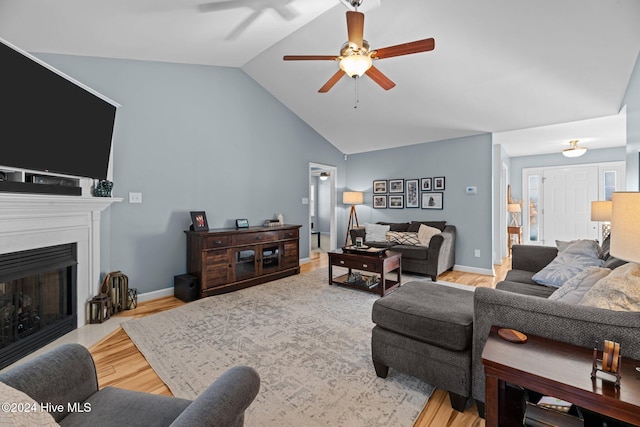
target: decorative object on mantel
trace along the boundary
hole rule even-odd
[[[593,351],[593,365],[591,375],[592,380],[596,379],[597,372],[605,372],[603,373],[613,376],[610,378],[600,378],[603,380],[612,382],[614,377],[615,379],[614,385],[620,388],[620,378],[621,380],[620,371],[621,363],[620,344],[609,340],[604,340],[604,343],[601,360],[598,357],[597,341]]]
[[[192,222],[192,225],[190,226],[190,230],[195,231],[208,231],[209,229],[205,211],[191,211],[190,214]]]
[[[111,197],[112,195],[113,182],[108,180],[100,180],[95,184],[93,193],[95,197]]]
[[[364,200],[364,194],[361,192],[353,192],[345,191],[343,194],[343,204],[347,205],[351,205],[350,210],[344,246],[348,245],[350,234],[350,230],[355,227],[358,228],[359,226],[355,205],[363,204]]]

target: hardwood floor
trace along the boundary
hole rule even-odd
[[[89,349],[95,360],[100,387],[109,386],[116,386],[121,388],[171,396],[171,392],[156,374],[121,327]],[[447,392],[440,390],[435,390],[413,427],[484,427],[485,423],[477,414],[475,405],[462,413],[452,410]],[[457,271],[447,272],[440,276],[440,280],[475,286],[494,287],[496,283],[503,279],[510,267],[510,259],[505,259],[502,265],[495,265],[495,277]],[[173,297],[166,297],[146,302],[140,303],[136,309],[125,312],[127,316],[141,317],[177,307],[185,303]],[[302,273],[325,267],[329,264],[327,255],[315,253],[310,262],[301,266]]]

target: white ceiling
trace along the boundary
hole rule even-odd
[[[554,153],[565,147],[569,139],[578,138],[591,148],[624,145],[624,137],[611,137],[616,131],[606,126],[620,126],[618,115],[640,47],[640,2],[636,0],[549,0],[525,1],[503,0],[365,0],[360,10],[365,12],[365,37],[374,49],[430,37],[436,38],[435,51],[377,61],[376,66],[398,85],[386,92],[366,77],[359,80],[359,107],[354,109],[355,83],[344,77],[327,95],[316,92],[338,69],[338,63],[327,61],[283,62],[283,54],[337,55],[346,38],[345,5],[339,0],[131,0],[125,1],[83,0],[0,0],[0,37],[27,51],[239,67],[345,154],[427,142],[493,131],[510,155],[533,154],[532,146]],[[593,118],[600,133],[589,130]],[[579,125],[549,126],[579,121]],[[535,133],[525,137],[524,128]]]

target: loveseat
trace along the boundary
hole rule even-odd
[[[446,221],[412,221],[403,223],[378,222],[377,225],[389,227],[388,231],[392,232],[400,239],[405,235],[404,243],[398,243],[398,240],[372,239],[367,236],[368,223],[364,228],[356,228],[351,230],[351,240],[355,243],[358,237],[362,238],[364,245],[372,247],[383,247],[402,254],[402,271],[429,276],[435,283],[438,275],[448,270],[452,270],[455,264],[455,253],[456,227],[452,225],[446,225]],[[413,234],[417,234],[421,224],[438,229],[440,232],[432,236],[427,246],[423,246],[413,239]]]
[[[41,419],[15,420],[18,425],[54,425],[53,420],[63,426],[197,426],[238,427],[244,424],[244,412],[258,393],[260,380],[258,374],[251,367],[237,366],[226,371],[194,401],[178,398],[138,392],[111,387],[105,387],[99,390],[94,362],[88,350],[79,344],[64,344],[31,360],[25,362],[0,374],[0,381],[11,388],[2,385],[3,402],[16,403],[32,398],[38,410],[44,406],[53,418],[44,413],[22,413],[33,418],[40,415]],[[23,393],[28,396],[19,397]]]
[[[482,361],[482,352],[492,325],[515,329],[524,333],[541,336],[591,349],[596,341],[601,343],[605,339],[620,343],[622,356],[636,359],[640,359],[640,312],[618,311],[552,300],[548,298],[557,288],[541,285],[532,280],[533,276],[556,258],[559,250],[555,247],[548,247],[528,245],[514,245],[512,255],[512,269],[507,275],[505,280],[496,284],[496,289],[488,288],[476,288],[474,295],[473,341],[472,352],[472,395],[478,405],[479,414],[484,415],[485,389],[485,376]],[[603,257],[603,267],[615,269],[621,267],[625,262],[616,259],[605,253]]]

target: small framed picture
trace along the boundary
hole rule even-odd
[[[433,193],[423,193],[422,196],[422,206],[421,204],[422,209],[430,209],[443,210],[443,193]]]
[[[194,231],[208,231],[209,229],[207,220],[206,215],[204,211],[191,211],[190,214],[192,222],[192,226],[191,226]]]
[[[389,208],[396,209],[403,209],[404,205],[404,197],[401,195],[389,195]]]
[[[419,179],[408,179],[405,181],[406,193],[405,191],[406,203],[406,208],[420,208],[419,202],[420,204],[419,195]]]
[[[432,178],[428,177],[430,178],[422,178],[421,181],[421,191],[432,191]]]
[[[374,195],[373,198],[373,208],[376,209],[386,209],[387,207],[387,196],[385,195]]]
[[[433,180],[433,186],[434,190],[438,191],[439,190],[445,190],[445,177],[434,177]]]
[[[389,180],[389,193],[404,193],[404,180],[402,179],[392,179],[394,180]]]
[[[241,228],[249,228],[249,224],[247,219],[236,219],[236,228],[240,229]]]
[[[385,180],[374,180],[373,183],[373,193],[376,194],[384,194],[388,192],[387,189],[387,181]]]

